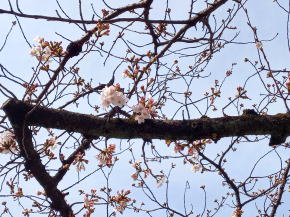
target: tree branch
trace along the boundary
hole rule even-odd
[[[51,201],[51,208],[55,209],[55,210],[60,212],[61,216],[66,217],[74,217],[73,212],[71,208],[68,204],[65,199],[65,195],[57,188],[57,184],[54,179],[50,176],[45,167],[42,163],[39,155],[35,149],[34,150],[34,145],[32,139],[32,132],[28,127],[24,125],[25,113],[21,112],[14,114],[11,110],[7,110],[6,112],[11,123],[20,149],[20,154],[25,160],[25,167],[35,178],[43,188],[46,194]]]
[[[89,20],[73,19],[54,16],[49,16],[34,14],[29,14],[8,10],[0,9],[0,15],[3,14],[10,14],[19,17],[31,19],[37,19],[49,21],[62,22],[67,23],[88,24],[95,24],[100,21],[104,23],[110,23],[110,24],[122,22],[141,22],[153,24],[165,23],[168,24],[187,24],[192,23],[192,19],[182,20],[173,20],[151,19],[147,19],[136,17],[129,18],[125,17],[119,18],[114,18],[125,12],[132,10],[141,8],[145,8],[149,3],[151,0],[149,1],[144,1],[136,3],[119,8],[115,10],[108,16],[101,20]],[[216,5],[220,6],[220,2],[225,2],[222,0],[215,3],[211,5]]]
[[[205,118],[190,120],[147,120],[142,124],[138,124],[135,120],[129,119],[111,119],[95,117],[95,116],[48,108],[39,106],[35,110],[26,121],[27,125],[61,129],[73,132],[78,132],[94,138],[101,136],[113,138],[128,139],[138,138],[149,139],[184,140],[194,140],[208,138],[217,140],[223,137],[250,135],[276,135],[278,128],[281,133],[282,131],[285,138],[290,135],[290,113],[271,115],[261,115],[246,113],[241,116],[232,116],[217,118]],[[9,117],[13,115],[15,119],[20,115],[24,115],[32,109],[34,106],[15,99],[10,99],[3,104],[2,108]]]
[[[92,139],[84,137],[81,144],[67,159],[62,161],[62,167],[58,169],[58,171],[53,178],[54,182],[57,184],[60,182],[67,172],[69,168],[70,167],[65,167],[66,165],[70,166],[70,164],[72,164],[75,159],[76,155],[79,153],[84,153],[86,149],[88,149],[90,146],[91,141],[92,143]]]
[[[278,193],[276,200],[273,205],[273,208],[269,217],[275,217],[278,207],[281,203],[282,197],[285,190],[285,187],[287,183],[288,177],[289,179],[290,162],[290,157],[287,161],[287,165],[283,174],[282,175],[281,180],[281,184],[279,188]]]

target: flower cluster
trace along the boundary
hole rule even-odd
[[[54,136],[50,138],[45,141],[44,146],[46,148],[52,147],[50,148],[54,149],[56,148],[57,140],[56,142],[56,137]]]
[[[19,198],[24,196],[23,191],[23,189],[19,187],[17,192],[14,194],[13,195],[14,198]]]
[[[163,32],[165,36],[167,33],[166,32],[166,28],[167,24],[165,23],[161,23],[156,27],[155,31],[158,36],[160,36]]]
[[[157,116],[156,106],[156,102],[154,102],[153,98],[150,96],[147,101],[146,101],[144,97],[142,97],[137,105],[133,106],[133,111],[135,114],[135,120],[137,120],[140,125],[142,123],[146,120],[144,119],[149,119]]]
[[[198,163],[196,163],[192,166],[192,170],[194,173],[200,171],[202,169],[202,165]]]
[[[87,210],[84,215],[84,217],[88,217],[91,216],[91,215],[94,211],[96,209],[92,208],[94,207],[94,201],[89,199],[87,194],[84,199],[84,208],[87,209]]]
[[[137,161],[134,163],[133,164],[130,160],[130,164],[132,164],[132,167],[136,169],[135,173],[132,174],[131,177],[134,181],[139,181],[138,183],[138,187],[142,187],[144,185],[144,181],[142,177],[141,180],[138,180],[138,177],[143,175],[144,179],[145,179],[151,175],[156,181],[156,186],[157,188],[161,187],[164,183],[167,183],[167,178],[163,173],[162,171],[159,171],[163,174],[156,174],[155,176],[150,168],[147,168],[143,170],[141,166],[141,161]],[[135,182],[132,186],[136,186]]]
[[[137,179],[139,174],[142,170],[141,165],[141,161],[138,161],[134,163],[133,162],[132,167],[136,169],[136,172],[131,175],[131,177],[135,182]]]
[[[85,170],[85,164],[88,164],[88,160],[84,159],[85,153],[78,152],[80,153],[76,154],[73,164],[74,165],[76,165],[76,170],[78,171]]]
[[[108,23],[103,23],[99,22],[97,23],[98,31],[96,32],[96,36],[99,37],[105,36],[109,36],[110,32],[110,27]]]
[[[238,92],[235,97],[237,98],[248,99],[247,95],[246,97],[247,90],[246,90],[242,87],[238,86],[237,88],[237,92]]]
[[[198,150],[203,149],[203,146],[204,148],[205,144],[210,143],[208,144],[212,143],[212,140],[210,139],[200,139],[202,140],[197,140],[193,142],[189,143],[188,142],[184,143],[178,142],[180,141],[176,141],[166,140],[165,142],[168,147],[173,143],[175,145],[174,148],[174,152],[179,152],[184,151],[185,148],[188,148],[187,156],[188,155],[195,157],[198,156]]]
[[[163,175],[162,175],[158,178],[157,179],[157,186],[156,184],[157,188],[158,188],[162,186],[167,180],[165,176]]]
[[[26,93],[30,96],[36,92],[39,85],[37,83],[33,84],[30,84],[26,82],[21,85],[25,88],[26,88]]]
[[[113,160],[112,159],[113,155],[115,152],[115,144],[110,144],[109,147],[103,150],[96,156],[100,163],[99,166],[103,166],[105,165],[109,167],[113,164]]]
[[[85,215],[84,213],[84,217],[90,217],[92,213],[94,213],[95,208],[94,207],[95,203],[98,202],[99,197],[97,196],[96,191],[97,190],[93,189],[91,190],[91,194],[85,194],[84,201],[84,207],[86,210]]]
[[[145,71],[145,70],[144,66],[141,70],[140,64],[139,64],[141,60],[141,59],[135,56],[135,55],[129,58],[126,58],[124,59],[130,63],[130,65],[128,65],[128,69],[125,69],[122,74],[123,78],[127,78],[136,79],[138,76],[139,72]]]
[[[125,106],[128,100],[128,98],[122,93],[119,85],[117,84],[116,86],[112,85],[108,87],[107,85],[105,88],[103,88],[101,95],[102,106],[105,108],[109,107],[110,104],[113,104],[114,106],[118,106],[120,107]]]
[[[288,73],[288,80],[285,84],[287,88],[288,92],[289,95],[290,93],[290,73]]]
[[[109,13],[109,11],[105,9],[102,9],[101,11],[103,15],[103,17],[107,16]]]
[[[0,136],[0,153],[6,154],[9,153],[15,153],[19,150],[18,149],[16,145],[15,136],[12,132],[8,131],[4,131]]]
[[[183,162],[187,163],[188,162],[193,165],[192,166],[191,168],[192,172],[199,172],[199,171],[203,172],[205,170],[204,169],[203,165],[200,164],[199,159],[199,151],[204,149],[205,144],[209,144],[213,142],[212,141],[211,139],[200,139],[202,140],[197,140],[193,142],[189,143],[182,143],[178,141],[174,141],[166,140],[167,147],[168,145],[169,147],[171,143],[174,143],[174,151],[188,157],[190,156],[190,158],[186,158],[186,161]],[[187,152],[184,151],[187,149]],[[184,152],[186,153],[181,153]]]
[[[243,213],[243,211],[242,210],[237,208],[232,214],[232,217],[238,217],[242,215]]]
[[[53,56],[56,57],[61,57],[65,55],[66,53],[66,51],[64,51],[62,45],[61,47],[61,42],[49,42],[44,40],[44,38],[37,36],[34,40],[35,43],[38,43],[38,45],[33,47],[30,51],[29,53],[33,56],[34,56],[39,60],[37,61],[49,62],[51,57]]]
[[[24,217],[25,216],[30,216],[30,212],[31,213],[34,211],[31,209],[26,209],[28,208],[24,209],[22,213]]]
[[[117,192],[117,195],[115,196],[110,197],[110,201],[114,204],[112,205],[115,206],[116,211],[120,212],[121,213],[123,212],[128,205],[128,201],[129,202],[132,200],[126,195],[130,194],[130,190],[125,190],[127,191],[122,190],[121,192]]]

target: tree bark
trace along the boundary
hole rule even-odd
[[[74,132],[78,132],[91,137],[96,138],[102,136],[110,138],[129,139],[137,138],[150,139],[183,140],[212,139],[217,140],[224,137],[251,135],[270,135],[281,138],[280,143],[285,141],[286,137],[290,135],[290,113],[271,115],[262,115],[247,113],[240,116],[230,116],[218,118],[205,118],[190,120],[147,120],[143,123],[139,124],[133,119],[114,119],[99,118],[92,115],[81,114],[67,111],[47,108],[39,106],[31,113],[26,121],[27,125],[34,126],[40,126],[48,128],[55,128]],[[14,115],[15,119],[18,115],[22,116],[28,113],[34,106],[30,104],[14,99],[10,99],[1,106],[8,116]],[[277,145],[273,143],[269,145]]]
[[[57,187],[58,182],[54,178],[50,176],[45,167],[42,163],[39,155],[35,149],[32,138],[32,133],[26,124],[25,116],[27,113],[22,110],[17,108],[13,109],[9,109],[9,105],[22,105],[21,107],[29,106],[29,109],[33,107],[19,101],[10,100],[4,105],[3,109],[6,113],[13,128],[16,139],[19,146],[20,151],[20,155],[24,158],[25,162],[25,166],[26,170],[30,172],[44,189],[46,194],[51,200],[50,204],[52,208],[60,213],[64,217],[73,217],[74,215],[72,209],[66,201],[65,196]]]

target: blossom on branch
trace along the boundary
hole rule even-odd
[[[40,43],[44,41],[44,38],[39,36],[37,36],[32,40],[36,43]]]
[[[88,164],[89,161],[85,159],[84,160],[85,153],[78,152],[80,153],[77,153],[73,162],[73,165],[76,165],[76,169],[79,173],[82,170],[86,171],[85,170],[85,164]]]
[[[192,166],[192,170],[194,173],[200,171],[202,169],[202,165],[197,163]]]
[[[112,202],[114,207],[115,207],[115,210],[121,213],[123,213],[123,212],[128,205],[128,201],[129,203],[132,199],[127,196],[128,195],[131,193],[130,190],[121,190],[121,192],[117,192],[117,195],[115,196],[110,197],[110,201]]]
[[[102,107],[107,108],[111,104],[115,105],[113,106],[118,106],[120,107],[125,106],[128,100],[128,99],[120,90],[120,86],[118,85],[115,86],[113,85],[110,86],[106,86],[106,87],[102,89],[101,98],[102,103]]]
[[[88,217],[92,215],[91,214],[94,212],[95,208],[94,210],[94,205],[95,201],[93,199],[89,199],[89,195],[87,193],[84,198],[84,208],[87,210],[85,214],[84,213],[84,217]]]
[[[18,149],[16,145],[15,136],[12,132],[8,131],[4,131],[0,136],[0,153],[6,154],[9,153],[14,153],[18,152]]]
[[[52,147],[50,148],[55,149],[57,144],[57,141],[55,136],[54,136],[50,138],[45,141],[44,146],[45,147],[47,148]]]
[[[144,97],[141,97],[141,98],[138,104],[132,107],[133,111],[135,114],[135,120],[138,121],[138,124],[144,123],[145,119],[149,119],[157,116],[156,106],[156,102],[154,102],[153,98],[150,96],[146,102]]]
[[[156,187],[158,188],[162,186],[163,184],[167,182],[167,180],[165,176],[164,175],[160,177],[157,181]]]
[[[232,213],[232,217],[240,217],[243,213],[244,212],[240,209],[238,208]]]
[[[96,156],[100,163],[99,166],[103,166],[105,165],[109,167],[112,166],[113,162],[112,158],[114,153],[115,153],[115,144],[110,144],[109,147],[103,150]]]
[[[61,45],[61,42],[59,42],[45,41],[44,38],[37,36],[33,41],[36,43],[38,43],[38,45],[33,47],[29,52],[32,56],[36,57],[38,61],[43,62],[49,62],[51,61],[51,57],[61,57],[65,55],[66,53]]]
[[[288,94],[290,94],[290,73],[288,73],[288,80],[285,84],[288,91]]]

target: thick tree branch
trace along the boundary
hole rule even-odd
[[[130,139],[134,138],[155,139],[182,140],[194,140],[207,138],[218,139],[224,137],[250,135],[276,135],[278,131],[281,136],[285,137],[290,135],[290,114],[262,115],[247,113],[241,116],[232,116],[217,118],[204,118],[192,120],[147,120],[142,124],[138,124],[137,121],[130,119],[113,119],[99,118],[92,115],[87,115],[61,110],[47,108],[38,106],[25,122],[32,126],[40,126],[48,128],[54,128],[61,129],[73,132],[78,132],[94,138],[101,136],[112,138]],[[13,115],[16,119],[18,115],[23,116],[33,108],[33,105],[13,99],[11,99],[3,104],[2,108],[9,117]]]
[[[44,165],[42,163],[39,155],[35,149],[34,150],[34,145],[32,141],[32,133],[27,126],[24,125],[25,113],[21,112],[14,113],[10,110],[7,110],[6,112],[11,123],[20,149],[20,154],[25,160],[25,167],[36,179],[45,191],[46,195],[50,198],[51,202],[51,207],[56,210],[60,212],[61,216],[66,217],[74,217],[73,212],[71,208],[67,203],[62,192],[57,188],[57,184],[53,178],[49,174],[46,170]]]

